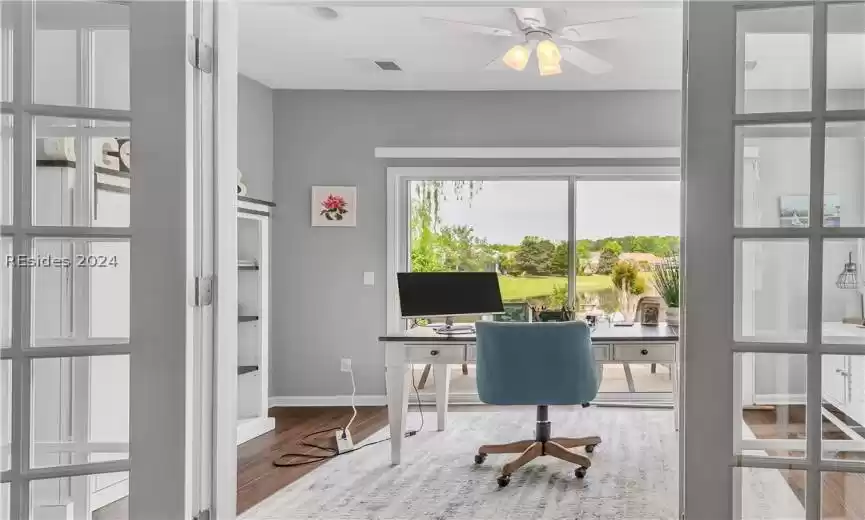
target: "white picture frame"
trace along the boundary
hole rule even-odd
[[[357,192],[355,186],[313,186],[311,192],[311,226],[316,227],[357,227]]]

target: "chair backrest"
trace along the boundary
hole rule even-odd
[[[506,323],[484,321],[476,323],[477,345],[477,382],[479,398],[482,402],[499,405],[572,405],[590,402],[596,397],[600,380],[597,365],[594,359],[589,327],[583,321],[548,323]]]

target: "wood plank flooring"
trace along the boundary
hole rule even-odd
[[[823,473],[822,492],[822,518],[829,520],[865,519],[865,475],[856,473],[827,473]],[[757,438],[772,439],[788,439],[805,438],[805,407],[801,405],[779,406],[762,410],[743,410],[744,420]],[[804,471],[779,471],[804,507],[806,486]],[[848,437],[833,424],[824,418],[822,427],[824,439],[842,440]],[[837,458],[847,460],[865,460],[865,454],[839,452]],[[803,457],[802,452],[776,451],[768,451],[767,455],[785,457]]]
[[[238,515],[328,461],[323,461],[296,467],[276,467],[271,463],[279,454],[284,452],[303,453],[323,453],[318,450],[299,445],[305,436],[317,431],[343,426],[351,419],[352,411],[351,407],[307,407],[303,408],[272,408],[269,414],[277,420],[275,430],[238,446],[237,509]],[[357,444],[387,425],[387,412],[385,407],[358,407],[358,414],[351,428],[353,441]],[[319,434],[306,440],[315,444],[335,446],[334,432]]]

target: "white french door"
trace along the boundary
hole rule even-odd
[[[687,519],[851,519],[865,516],[865,332],[862,306],[865,215],[865,5],[861,2],[711,2],[687,3],[687,59],[684,132],[683,348],[684,352],[683,499]]]
[[[2,129],[0,202],[2,265],[0,272],[0,472],[0,518],[24,519],[187,518],[207,505],[208,486],[195,478],[211,471],[193,448],[209,418],[192,414],[203,387],[195,368],[205,362],[196,343],[209,318],[194,302],[194,277],[210,267],[209,239],[196,234],[209,207],[199,201],[211,164],[194,155],[203,130],[193,122],[209,120],[193,111],[193,102],[202,98],[193,88],[194,73],[186,51],[194,13],[188,2],[0,2],[0,106]]]

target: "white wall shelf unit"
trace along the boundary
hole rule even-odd
[[[268,416],[269,337],[270,319],[269,305],[270,269],[270,213],[273,203],[245,197],[238,197],[238,335],[237,400],[238,408],[237,443],[240,444],[274,429],[276,421]]]

